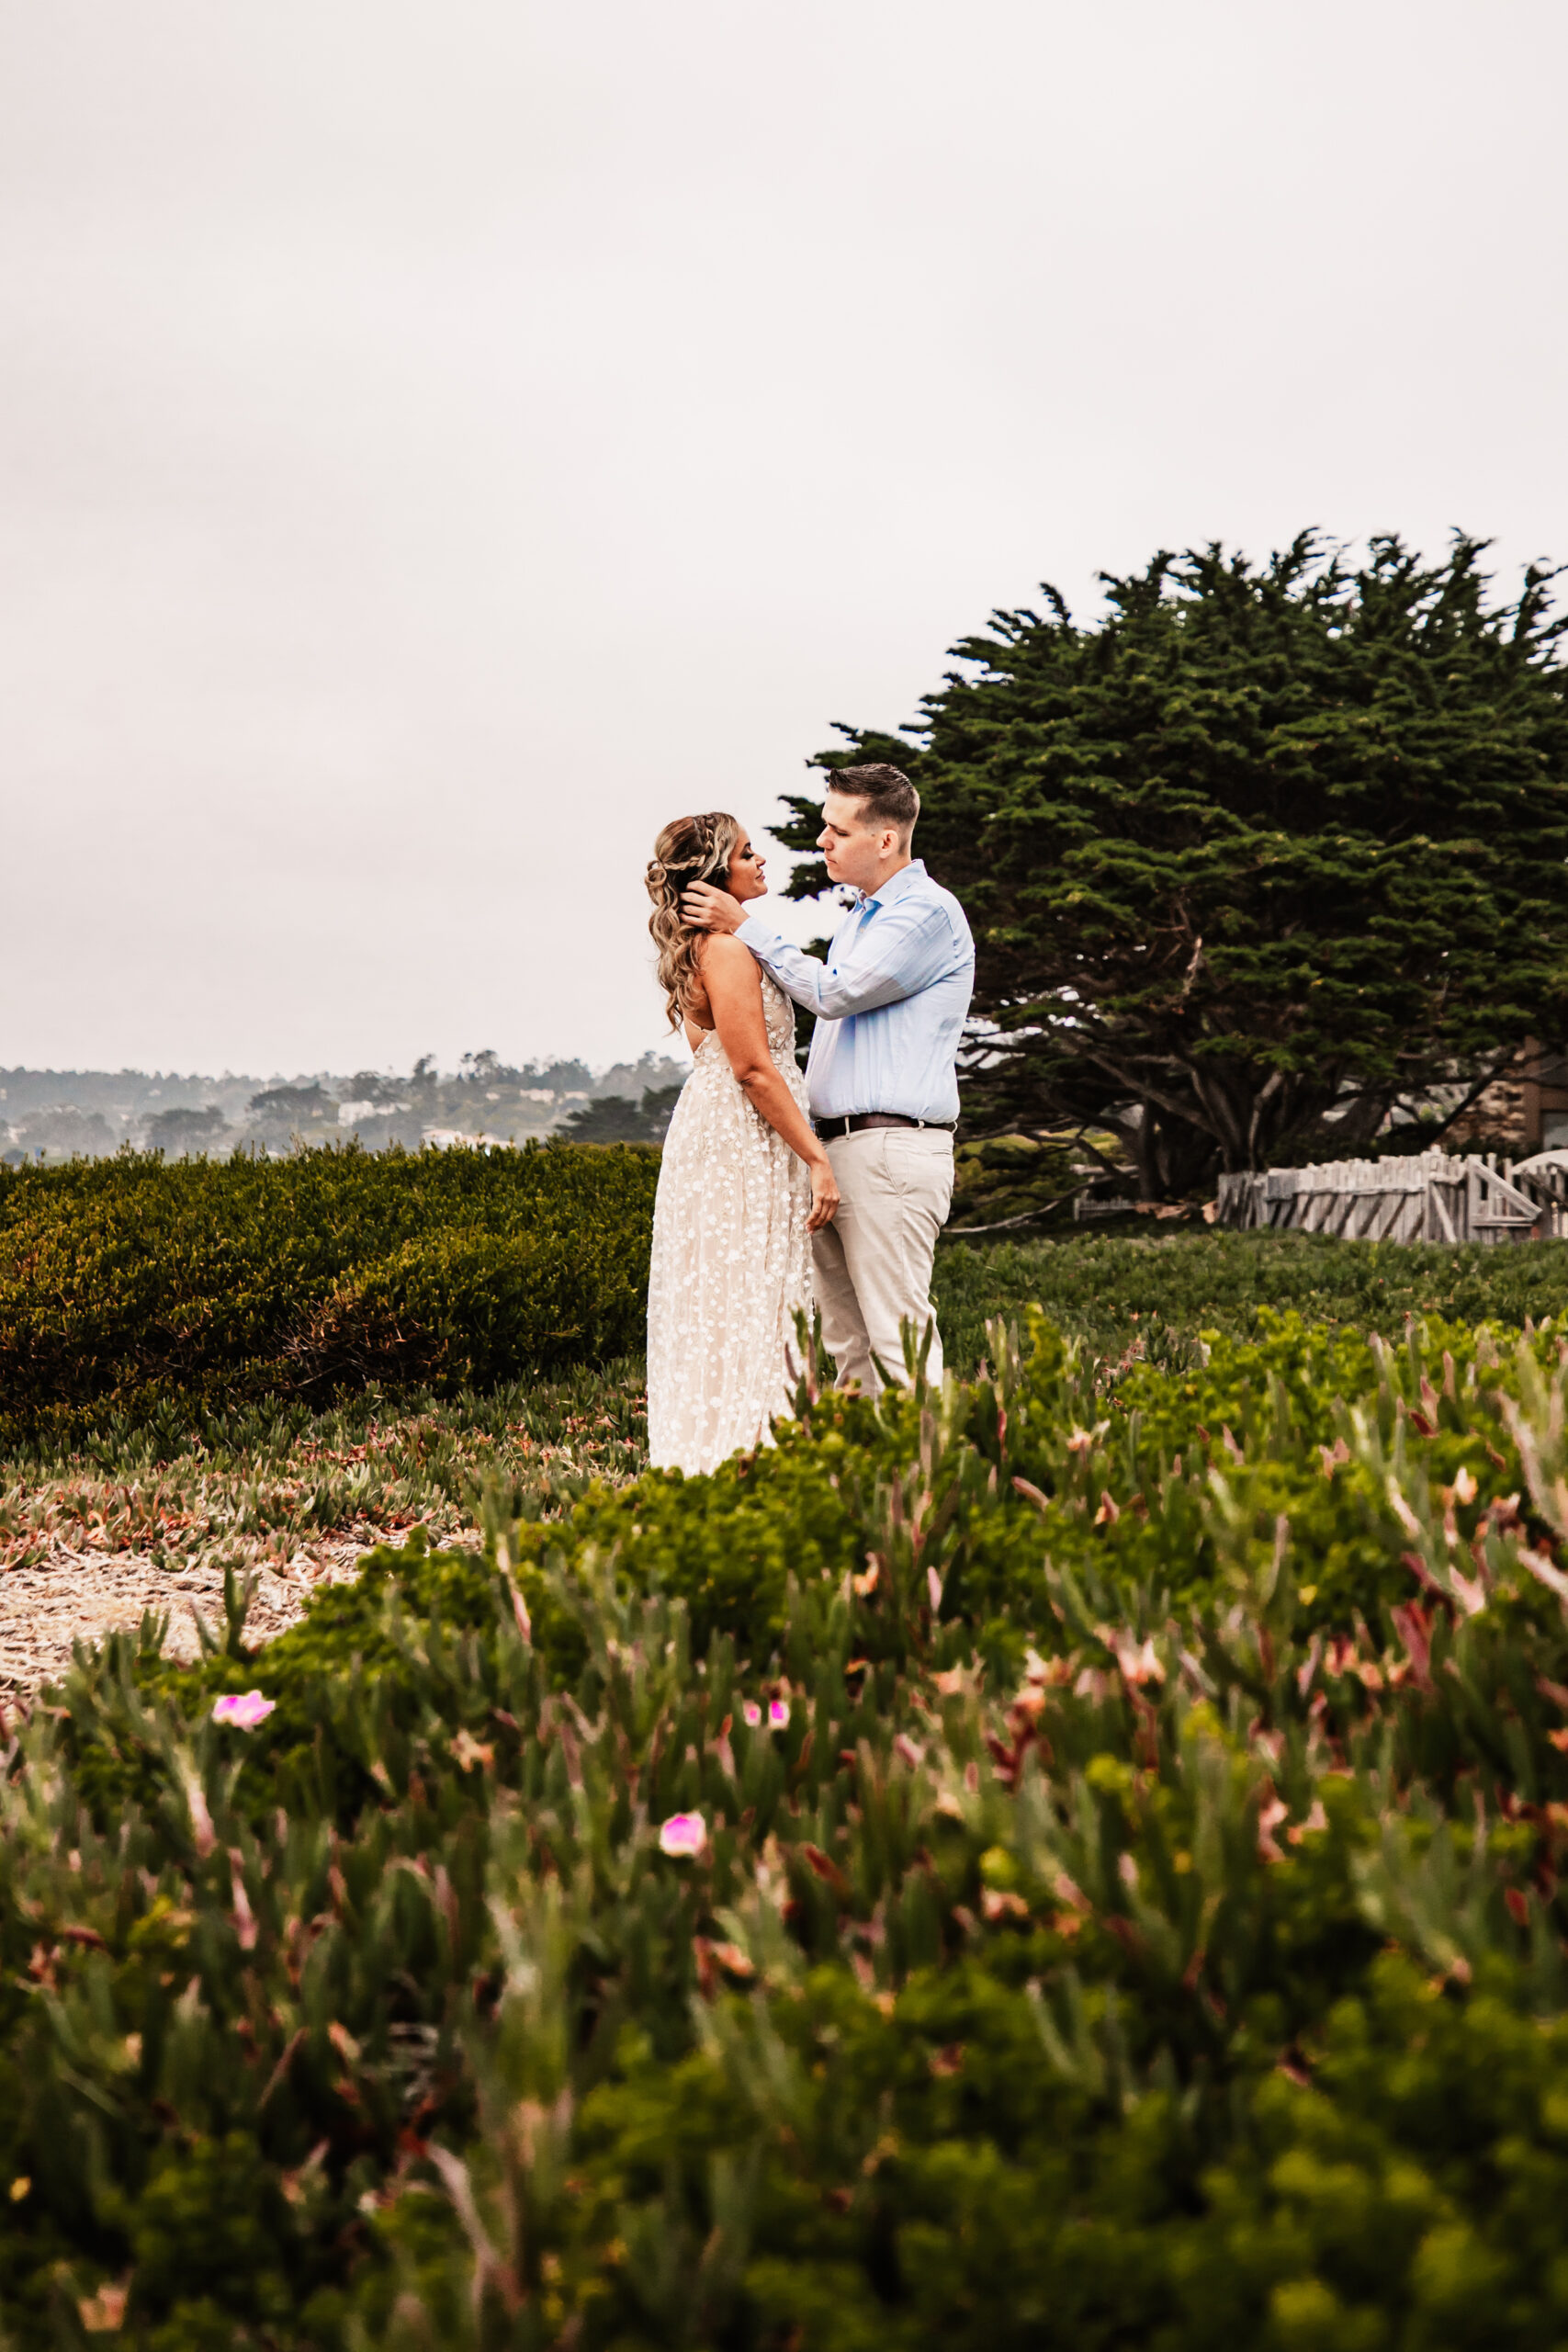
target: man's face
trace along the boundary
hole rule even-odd
[[[886,876],[889,858],[897,854],[898,836],[891,827],[869,827],[864,823],[865,800],[830,789],[825,797],[823,828],[817,844],[823,854],[831,882],[872,892]]]

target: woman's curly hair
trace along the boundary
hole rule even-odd
[[[696,956],[698,944],[707,935],[686,923],[680,906],[682,892],[699,881],[726,888],[731,855],[744,834],[737,819],[721,811],[680,818],[666,825],[657,836],[654,856],[646,869],[646,884],[655,907],[648,927],[658,950],[657,977],[666,994],[670,1027],[678,1030],[700,984]]]

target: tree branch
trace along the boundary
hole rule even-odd
[[[1144,1097],[1191,1125],[1205,1127],[1208,1122],[1201,1116],[1195,1117],[1193,1105],[1181,1103],[1142,1078],[1134,1078],[1104,1053],[1091,1051],[1083,1057],[1097,1064],[1135,1097]],[[1224,1138],[1216,1134],[1213,1136],[1215,1142],[1223,1142]],[[1207,1106],[1200,1104],[1200,1109],[1206,1110]]]
[[[1511,1047],[1506,1057],[1495,1064],[1470,1091],[1457,1106],[1434,1132],[1428,1140],[1428,1148],[1437,1143],[1480,1098],[1487,1090],[1518,1057],[1518,1048]]]
[[[1078,1186],[1024,1214],[984,1227],[944,1227],[940,1238],[967,1238],[998,1234],[1043,1221],[1055,1209],[1075,1197],[1076,1193],[1085,1188]]]

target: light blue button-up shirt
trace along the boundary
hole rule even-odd
[[[819,1119],[881,1111],[934,1122],[954,1122],[960,1110],[954,1063],[972,992],[976,956],[966,918],[955,896],[931,879],[921,860],[914,860],[847,913],[834,937],[826,964],[805,954],[758,916],[748,917],[736,934],[795,1001],[818,1016],[806,1071],[811,1111]]]

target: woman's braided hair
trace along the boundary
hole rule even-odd
[[[682,893],[699,881],[726,888],[731,857],[743,834],[737,819],[721,812],[679,818],[661,829],[644,878],[655,909],[648,925],[658,950],[657,977],[666,993],[670,1028],[679,1029],[699,985],[697,948],[705,934],[687,924],[681,908]]]

